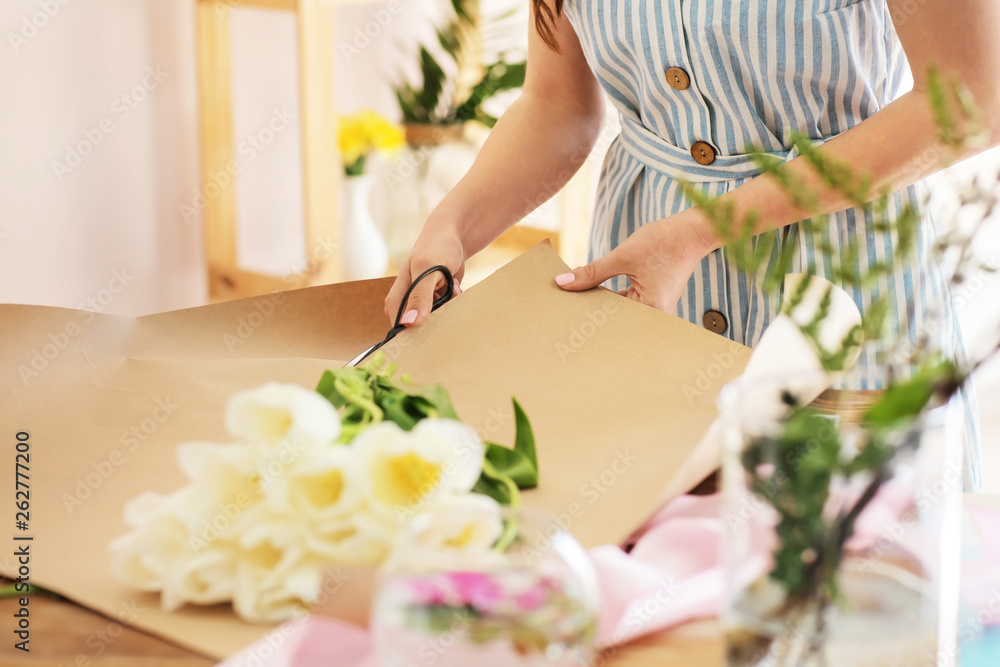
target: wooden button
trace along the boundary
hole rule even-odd
[[[666,70],[666,80],[669,85],[676,90],[684,90],[688,88],[690,84],[690,77],[683,69],[676,67],[671,67]]]
[[[703,141],[698,141],[691,146],[691,153],[695,161],[702,165],[710,165],[715,161],[716,153],[712,146]]]
[[[710,331],[720,334],[724,333],[728,327],[728,323],[722,313],[714,310],[707,310],[703,316],[703,326]]]

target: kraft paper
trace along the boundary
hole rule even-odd
[[[184,482],[173,455],[176,444],[190,440],[227,441],[222,422],[224,403],[232,393],[273,380],[313,387],[324,369],[340,365],[383,337],[388,326],[382,304],[392,279],[310,288],[139,318],[128,318],[50,307],[0,305],[2,404],[0,418],[6,454],[0,457],[0,497],[7,498],[8,545],[29,545],[30,580],[95,610],[213,658],[221,659],[264,635],[270,628],[243,623],[227,606],[187,607],[170,614],[159,611],[157,595],[132,591],[110,577],[106,544],[124,531],[123,503],[145,489],[170,493]],[[570,294],[557,288],[552,279],[567,268],[547,244],[541,244],[436,311],[422,327],[404,332],[382,349],[418,382],[441,382],[449,389],[459,415],[494,441],[509,444],[514,436],[510,396],[518,397],[532,421],[538,443],[541,485],[523,496],[524,504],[556,514],[585,546],[618,542],[645,519],[712,421],[719,389],[742,371],[751,351],[715,334],[602,289]],[[15,525],[15,446],[19,433],[27,434],[30,510],[24,531]],[[0,560],[0,573],[15,579],[20,565],[11,554]],[[92,658],[86,645],[79,652]]]

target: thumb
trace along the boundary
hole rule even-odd
[[[566,291],[582,291],[592,288],[613,277],[624,273],[623,268],[618,266],[614,251],[586,265],[575,269],[571,272],[557,275],[554,282]]]
[[[432,310],[434,294],[438,282],[431,275],[416,283],[406,303],[400,323],[409,326],[416,326],[424,322]]]

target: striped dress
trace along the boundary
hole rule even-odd
[[[693,205],[680,186],[685,180],[710,196],[722,196],[758,174],[746,151],[751,145],[791,160],[790,134],[798,131],[818,144],[851,128],[904,93],[910,72],[884,0],[566,0],[564,9],[580,41],[589,64],[618,111],[622,129],[609,148],[600,179],[590,246],[591,259],[609,252],[643,224],[671,216]],[[923,208],[926,190],[922,183],[892,194],[888,212],[895,215],[910,203],[922,213],[915,252],[903,259],[894,258],[894,234],[874,229],[872,212],[861,208],[839,212],[807,232],[802,224],[788,225],[777,234],[753,239],[752,244],[769,242],[772,265],[788,243],[796,248],[792,271],[807,271],[833,280],[833,263],[816,249],[826,245],[847,251],[851,238],[860,243],[856,260],[862,272],[877,262],[895,262],[893,273],[881,279],[869,294],[848,286],[863,314],[873,299],[889,294],[891,305],[887,323],[891,330],[928,336],[948,354],[961,355],[962,346],[944,272],[934,257],[935,223]],[[754,346],[780,306],[780,294],[764,289],[765,266],[752,274],[740,268],[723,247],[703,259],[678,304],[678,316],[705,325],[742,344]],[[962,396],[967,413],[965,488],[979,489],[979,449],[974,398],[967,393]],[[860,363],[861,375],[852,388],[879,388],[882,376],[873,350],[866,350]],[[608,282],[611,289],[625,288],[623,277]]]

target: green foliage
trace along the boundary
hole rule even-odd
[[[481,107],[484,102],[499,93],[508,90],[519,88],[523,85],[526,73],[526,62],[508,64],[500,62],[488,65],[482,80],[474,86],[468,99],[457,108],[454,116],[458,119],[469,119],[477,121],[490,128],[494,126],[498,119],[484,112]]]
[[[929,360],[910,377],[894,383],[864,414],[864,423],[871,428],[893,428],[910,422],[921,414],[927,407],[946,402],[961,386],[967,378],[967,373],[963,372],[953,360]]]
[[[931,66],[928,71],[928,95],[938,132],[938,139],[949,150],[956,154],[969,145],[981,144],[984,140],[984,130],[980,115],[970,92],[956,75],[946,78],[936,66]]]
[[[778,540],[774,555],[775,565],[769,576],[785,590],[789,604],[819,596],[828,600],[836,600],[839,594],[838,571],[846,541],[853,532],[854,522],[889,474],[891,461],[902,449],[888,445],[890,432],[877,429],[866,430],[867,441],[854,456],[846,455],[840,428],[832,418],[809,407],[802,407],[794,410],[784,423],[780,435],[755,439],[742,451],[741,462],[747,475],[749,488],[777,511],[779,519],[775,529]],[[863,475],[868,480],[864,490],[849,508],[830,517],[827,506],[833,479],[850,478]]]
[[[366,156],[362,155],[349,165],[345,165],[345,175],[350,176],[358,176],[364,174],[366,162]]]
[[[515,415],[516,432],[514,447],[510,449],[494,443],[487,443],[486,458],[497,472],[510,478],[522,489],[536,488],[539,477],[533,432],[526,415],[518,402],[514,398],[513,403]]]
[[[415,90],[408,82],[396,90],[396,94],[405,122],[422,123],[428,123],[435,122],[435,116],[441,103],[441,97],[447,77],[445,71],[428,49],[422,46],[420,50],[420,65],[423,87]]]
[[[449,66],[443,65],[425,45],[420,47],[420,71],[421,83],[417,87],[405,81],[396,88],[396,95],[405,123],[446,125],[475,120],[491,128],[498,120],[481,109],[484,103],[499,93],[523,86],[526,70],[526,62],[507,62],[504,53],[499,61],[484,65],[476,59],[482,55],[475,42],[489,22],[481,19],[478,0],[452,0],[453,17],[445,27],[437,29],[437,40],[443,54],[450,62]],[[470,72],[478,72],[475,83],[468,86],[460,85]],[[492,18],[492,23],[505,18],[509,11]],[[448,73],[452,68],[458,72]]]
[[[845,435],[840,424],[808,407],[799,406],[790,394],[783,397],[791,412],[776,436],[758,437],[746,445],[741,460],[748,487],[778,513],[774,567],[768,576],[785,591],[785,602],[773,613],[784,620],[808,617],[815,619],[808,651],[817,652],[822,648],[825,609],[839,597],[838,570],[857,518],[890,476],[896,458],[920,445],[916,422],[929,407],[948,402],[983,359],[969,367],[960,366],[929,345],[926,336],[911,343],[909,330],[885,331],[891,303],[886,293],[866,304],[863,325],[850,331],[836,351],[825,352],[817,342],[822,323],[829,313],[832,293],[828,290],[819,303],[814,318],[798,326],[814,345],[826,370],[844,369],[848,352],[865,340],[884,340],[890,353],[913,348],[906,359],[912,370],[903,377],[896,377],[889,366],[884,394],[862,415],[858,448],[845,448]],[[899,261],[915,252],[920,212],[910,205],[892,219],[888,216],[890,192],[873,193],[871,178],[829,158],[806,138],[798,135],[791,142],[826,187],[863,212],[871,229],[892,235],[894,260]],[[684,191],[703,209],[719,235],[734,242],[727,249],[741,266],[752,273],[772,261],[773,270],[764,278],[767,288],[777,289],[793,265],[794,255],[784,244],[775,263],[776,231],[749,238],[755,228],[753,215],[737,221],[732,206],[709,200],[688,184]],[[935,69],[928,78],[929,100],[939,128],[939,139],[949,156],[957,155],[974,140],[981,125],[967,90],[953,80],[948,81]],[[804,272],[813,274],[821,261],[835,283],[869,292],[894,270],[888,262],[870,264],[866,272],[857,269],[863,248],[856,237],[839,250],[819,234],[816,255]],[[798,177],[790,173],[781,159],[755,150],[754,159],[761,172],[773,175],[793,204],[807,213],[819,209],[819,197]],[[833,516],[828,503],[832,485],[859,482],[860,493]],[[784,297],[782,312],[790,313],[801,303],[810,282],[808,276]],[[957,243],[960,257],[953,284],[960,282],[971,241],[966,237]],[[801,222],[803,234],[815,234],[828,227],[826,215]],[[729,650],[767,653],[774,638],[752,646],[755,637]],[[982,202],[988,199],[981,194],[965,199]]]
[[[428,418],[458,418],[448,393],[441,384],[415,385],[405,374],[398,380],[393,379],[398,369],[395,363],[386,363],[385,353],[377,352],[359,366],[328,370],[322,376],[315,390],[340,411],[342,423],[340,443],[350,443],[364,428],[382,421],[390,421],[409,432],[420,420]],[[519,403],[513,398],[515,421],[515,439],[513,448],[507,448],[495,443],[487,443],[482,473],[473,490],[493,498],[503,505],[517,507],[519,503],[519,490],[537,487],[539,476],[534,436],[528,417]]]
[[[392,379],[397,369],[395,364],[385,364],[385,356],[377,353],[360,366],[325,371],[315,389],[341,411],[342,425],[340,442],[348,443],[369,425],[385,420],[394,422],[404,430],[410,430],[421,420],[427,418],[457,418],[446,390],[440,385],[418,385]]]
[[[17,583],[13,583],[6,586],[0,587],[0,599],[14,598],[27,596],[38,593],[58,600],[63,598],[60,595],[47,589],[30,584],[23,588],[23,584]]]

